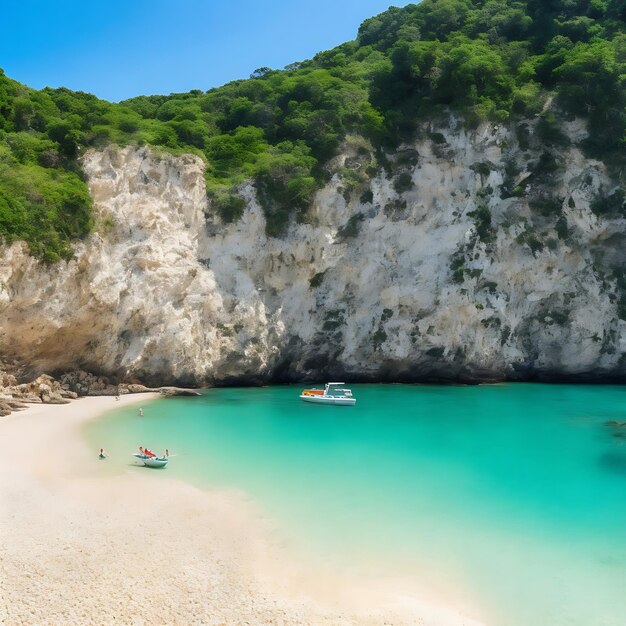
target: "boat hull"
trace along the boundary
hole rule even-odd
[[[161,468],[166,466],[169,460],[165,458],[151,458],[144,460],[144,464],[149,467],[157,468]]]
[[[329,405],[342,406],[352,406],[356,404],[356,399],[348,397],[337,398],[329,397],[321,395],[301,395],[300,399],[306,402]]]

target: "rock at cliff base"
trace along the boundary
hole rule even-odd
[[[198,391],[199,390],[174,387],[163,387],[159,389],[159,391],[163,397],[186,396],[199,396],[203,395]]]
[[[143,393],[150,392],[156,390],[154,388],[150,388],[140,384],[123,384],[120,391],[122,393]]]

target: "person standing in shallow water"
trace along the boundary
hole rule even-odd
[[[139,413],[138,411],[139,416],[144,416],[144,412],[143,408],[139,408]]]
[[[99,457],[100,460],[102,460],[106,458],[107,456],[103,449],[104,448],[100,448]]]

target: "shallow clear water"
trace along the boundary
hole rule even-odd
[[[236,487],[249,493],[267,515],[273,518],[299,557],[335,567],[385,576],[414,575],[435,592],[453,596],[460,606],[480,606],[494,626],[626,625],[626,430],[605,425],[609,420],[626,421],[626,387],[512,384],[475,387],[352,385],[357,401],[356,407],[329,407],[302,403],[297,397],[301,386],[208,390],[203,397],[160,400],[145,406],[145,417],[137,416],[137,407],[118,410],[89,425],[86,434],[95,449],[103,445],[110,454],[105,472],[145,471],[129,467],[130,453],[142,444],[160,452],[167,446],[174,456],[165,472],[203,487]],[[159,480],[159,470],[148,470]]]

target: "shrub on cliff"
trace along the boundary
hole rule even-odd
[[[348,134],[363,135],[380,153],[412,138],[423,122],[449,108],[464,116],[470,125],[482,119],[505,121],[512,116],[537,115],[550,94],[566,114],[586,117],[591,132],[583,148],[621,172],[624,164],[626,129],[626,36],[624,0],[552,0],[424,0],[418,4],[391,9],[362,23],[356,39],[279,71],[260,68],[251,77],[209,91],[134,98],[119,104],[108,103],[88,94],[61,89],[31,90],[0,74],[0,158],[5,165],[0,183],[3,200],[1,236],[5,239],[25,238],[35,254],[46,258],[67,257],[71,238],[89,231],[89,202],[76,162],[82,148],[110,143],[149,143],[175,152],[188,151],[203,155],[207,162],[207,189],[221,198],[220,210],[226,219],[237,219],[241,207],[226,196],[245,179],[254,180],[268,218],[268,233],[280,236],[292,215],[305,210],[316,190],[329,179],[325,166]],[[546,114],[539,125],[540,138],[548,145],[563,145],[558,119]],[[69,215],[71,228],[63,222]]]

